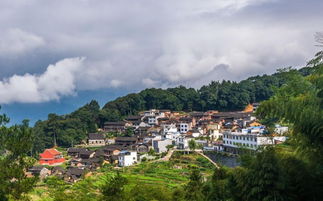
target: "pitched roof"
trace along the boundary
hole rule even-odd
[[[118,145],[108,145],[104,147],[103,150],[108,151],[121,150],[124,148],[122,146]]]
[[[35,172],[38,171],[40,172],[44,167],[45,169],[45,166],[31,166],[33,167],[29,168],[29,171]]]
[[[192,120],[192,118],[188,117],[183,117],[179,119],[181,122],[191,122]]]
[[[61,152],[60,152],[55,149],[46,149],[43,153],[39,154],[41,157],[42,158],[51,158],[57,155],[61,155]]]
[[[47,151],[53,155],[59,155],[62,153],[60,152],[55,149],[47,149],[44,151]]]
[[[67,170],[67,174],[71,175],[80,176],[83,174],[84,170],[85,169],[81,169],[72,167]]]
[[[79,153],[81,154],[79,155],[86,156],[84,155],[89,156],[94,153],[94,151],[90,151],[86,150]]]
[[[61,172],[65,171],[63,167],[59,166],[54,166],[56,167],[53,167],[52,171],[63,171]]]
[[[89,133],[88,135],[88,139],[91,140],[104,140],[105,138],[105,136],[101,133]]]
[[[137,141],[137,138],[135,137],[118,137],[114,140],[117,141]]]

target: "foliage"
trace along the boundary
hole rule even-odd
[[[24,121],[23,125],[16,125],[8,128],[3,125],[8,122],[8,118],[2,115],[0,119],[0,146],[3,154],[0,158],[0,200],[6,201],[7,200],[28,200],[27,193],[31,191],[36,183],[38,178],[34,177],[30,178],[26,176],[25,172],[32,166],[35,161],[32,158],[28,157],[28,153],[30,153],[32,146],[33,133],[31,128],[28,127],[28,121]]]
[[[188,201],[202,201],[204,200],[203,187],[203,181],[202,176],[199,170],[194,168],[191,173],[189,182],[185,185],[184,189],[185,191],[185,199]]]
[[[195,140],[193,139],[192,139],[188,142],[189,148],[189,149],[193,151],[197,148],[197,144]]]
[[[114,201],[120,201],[124,200],[125,197],[124,188],[128,181],[127,180],[125,177],[121,176],[119,172],[118,171],[116,175],[111,177],[109,176],[107,176],[105,184],[101,187],[101,191],[103,196],[103,200]]]
[[[48,114],[48,120],[44,121],[37,121],[33,129],[35,133],[35,140],[33,149],[35,154],[41,152],[46,148],[52,147],[56,145],[63,147],[70,147],[77,144],[81,143],[86,137],[88,133],[97,131],[97,127],[99,120],[99,115],[100,107],[96,101],[91,101],[90,103],[85,105],[69,115],[59,116],[55,114]]]
[[[196,111],[219,110],[223,111],[242,110],[248,104],[269,99],[274,93],[274,88],[278,88],[284,84],[286,80],[285,74],[292,69],[288,68],[279,71],[272,75],[255,76],[239,82],[225,81],[214,81],[207,85],[203,86],[197,90],[193,88],[187,88],[183,86],[165,89],[150,88],[137,93],[133,93],[116,99],[106,103],[101,110],[97,101],[92,101],[70,114],[61,116],[54,114],[49,114],[47,120],[43,121],[39,121],[35,124],[34,131],[36,136],[33,151],[35,156],[46,148],[52,147],[56,144],[63,147],[69,147],[83,142],[89,132],[96,132],[98,127],[102,127],[106,121],[119,121],[129,115],[136,115],[140,111],[151,109],[167,109],[175,111]],[[317,66],[321,54],[318,54],[316,58],[306,67],[299,70],[302,76],[306,76],[312,73]],[[129,136],[133,135],[132,130],[128,130],[124,133],[114,135],[124,135]],[[315,63],[315,68],[308,67]]]

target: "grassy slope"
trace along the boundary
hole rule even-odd
[[[201,173],[206,177],[210,176],[213,172],[214,166],[208,161],[204,158],[199,155],[195,154],[183,155],[179,153],[175,153],[172,158],[168,161],[158,162],[147,162],[139,164],[135,166],[127,167],[120,169],[123,175],[128,179],[129,183],[127,186],[128,189],[134,186],[143,184],[147,185],[160,186],[168,188],[174,188],[180,185],[185,184],[188,180],[190,170],[192,167],[196,167],[200,169]],[[99,171],[74,185],[75,187],[82,186],[82,183],[90,183],[92,187],[97,188],[104,183],[104,175],[109,174],[115,174],[117,170],[113,168],[105,168],[101,168]],[[32,200],[43,201],[47,201],[52,200],[45,191],[48,191],[46,186],[41,185],[35,188],[35,189],[31,194]]]

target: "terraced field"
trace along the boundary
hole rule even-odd
[[[91,192],[97,191],[97,189],[104,183],[106,176],[115,174],[118,170],[122,175],[128,179],[128,183],[126,188],[131,188],[137,185],[149,185],[157,187],[168,188],[174,188],[181,185],[185,184],[188,180],[189,175],[190,171],[193,167],[198,168],[205,177],[209,176],[213,173],[214,167],[208,160],[197,154],[185,154],[176,152],[169,161],[161,161],[155,162],[151,161],[142,163],[134,166],[122,168],[117,169],[112,167],[104,167],[102,168],[92,175],[87,177],[83,180],[75,184],[68,187],[68,189],[77,189],[86,186],[94,190]],[[42,185],[37,187],[32,194],[33,200],[43,201],[47,201],[51,200],[50,196],[45,191],[48,189],[45,183]]]

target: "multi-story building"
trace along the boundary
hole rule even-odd
[[[179,126],[179,132],[183,134],[187,133],[188,131],[192,129],[193,126],[195,126],[193,123],[193,119],[188,117],[183,117],[179,119],[178,128]]]
[[[220,134],[221,125],[217,123],[211,123],[213,124],[209,124],[206,126],[207,132],[207,134],[211,139],[216,141],[217,140],[223,136],[221,132]]]
[[[104,134],[100,133],[89,133],[88,136],[88,145],[91,146],[104,146],[105,144],[105,138]]]
[[[125,166],[129,166],[135,164],[137,161],[137,152],[133,151],[128,151],[124,150],[126,151],[122,151],[119,153],[118,160],[119,166],[123,167]]]
[[[224,151],[235,153],[239,153],[238,152],[240,148],[245,148],[253,150],[255,150],[260,147],[263,146],[276,144],[278,142],[282,142],[286,140],[286,136],[266,136],[262,134],[258,133],[253,133],[233,132],[225,132],[223,135],[223,143]]]
[[[103,131],[104,130],[106,132],[120,132],[120,133],[125,131],[127,124],[127,123],[123,121],[118,121],[120,122],[105,122],[104,127]]]
[[[52,165],[50,166],[60,165],[65,162],[65,160],[61,152],[60,152],[53,148],[54,149],[47,149],[42,153],[40,155],[39,163],[42,165]]]
[[[165,112],[160,110],[152,109],[147,111],[146,111],[142,113],[144,122],[145,122],[149,125],[151,126],[159,124],[158,123],[158,119],[163,118],[167,117],[166,116]]]
[[[152,145],[155,151],[156,152],[158,153],[167,152],[167,147],[168,145],[172,145],[173,143],[173,141],[169,139],[164,139],[160,140],[154,140],[152,141]]]
[[[189,138],[183,135],[179,136],[176,140],[176,144],[178,149],[188,149],[189,147],[189,141],[193,138]]]

